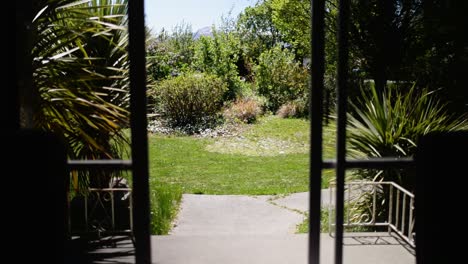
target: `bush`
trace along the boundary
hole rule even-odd
[[[213,75],[198,73],[188,73],[162,81],[157,85],[156,92],[160,100],[161,108],[163,116],[167,119],[169,126],[173,128],[181,128],[189,133],[193,133],[199,130],[212,126],[218,118],[218,114],[222,106],[222,97],[227,88],[221,79]]]
[[[307,117],[308,115],[308,106],[307,101],[301,98],[293,101],[288,102],[280,107],[276,113],[279,117],[284,118],[296,118]]]
[[[244,123],[252,123],[256,121],[258,116],[262,113],[261,104],[259,101],[252,97],[248,97],[246,98],[238,99],[229,107],[224,111],[223,115],[224,119],[230,122],[235,122],[240,121]]]
[[[289,103],[284,104],[280,107],[276,113],[276,114],[282,118],[291,118],[296,116],[297,109],[296,105],[292,102],[287,102]]]
[[[294,61],[294,54],[287,50],[283,50],[279,47],[274,48],[265,52],[260,55],[258,65],[254,67],[257,89],[258,93],[268,99],[267,107],[269,111],[276,112],[281,105],[305,96],[307,88],[308,72],[300,63]]]

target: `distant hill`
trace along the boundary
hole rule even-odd
[[[213,35],[211,26],[207,26],[199,29],[194,33],[193,38],[193,39],[197,40],[198,39],[202,36],[208,36],[212,37]]]

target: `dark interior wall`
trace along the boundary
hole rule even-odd
[[[63,263],[67,237],[66,212],[67,205],[66,182],[67,176],[66,153],[62,143],[57,137],[49,133],[31,130],[22,130],[15,132],[1,132],[0,137],[5,144],[2,144],[2,152],[8,155],[3,155],[2,164],[2,179],[8,178],[8,183],[3,191],[9,193],[4,201],[8,206],[4,218],[10,221],[9,225],[5,226],[6,232],[11,236],[8,243],[12,250],[7,252],[18,263]]]
[[[416,211],[416,242],[417,264],[456,263],[466,263],[468,256],[465,242],[468,237],[466,222],[467,197],[468,189],[466,184],[468,176],[468,131],[463,132],[435,133],[423,137],[420,142],[415,159],[417,171],[417,181],[415,207]]]
[[[11,25],[5,27],[7,36],[5,38],[6,50],[11,51],[6,53],[6,60],[3,61],[4,65],[1,72],[2,77],[2,89],[4,93],[3,102],[1,105],[2,112],[1,118],[2,128],[7,129],[15,130],[19,128],[19,89],[18,85],[24,80],[23,69],[25,62],[24,53],[28,50],[25,46],[27,42],[26,40],[27,36],[26,28],[24,22],[26,17],[30,10],[28,7],[28,1],[15,1],[15,25],[13,28],[10,16],[2,16],[2,25]]]
[[[66,185],[67,174],[65,149],[57,137],[45,132],[32,130],[20,129],[20,94],[30,94],[32,81],[29,34],[33,0],[15,1],[15,13],[14,26],[10,15],[1,16],[6,34],[4,38],[5,50],[1,74],[3,78],[1,84],[3,93],[1,107],[2,112],[0,136],[2,141],[1,160],[1,177],[6,183],[2,192],[6,193],[3,203],[7,205],[3,217],[6,222],[4,229],[7,234],[7,247],[5,259],[18,263],[64,263],[66,232]]]

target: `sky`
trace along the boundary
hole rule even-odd
[[[230,10],[232,9],[231,17],[236,17],[246,7],[255,5],[256,0],[145,0],[145,17],[146,25],[151,29],[153,33],[158,33],[163,27],[167,30],[171,32],[173,27],[183,22],[191,25],[194,32],[201,28],[215,24],[219,26],[222,16],[227,16]]]

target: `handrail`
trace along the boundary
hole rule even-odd
[[[415,208],[414,205],[415,195],[394,182],[388,181],[377,182],[367,181],[354,181],[345,183],[346,190],[345,203],[346,221],[344,221],[343,226],[348,227],[366,226],[371,227],[377,227],[388,226],[388,233],[394,232],[411,246],[415,248],[414,234],[415,216],[414,212]],[[385,221],[377,221],[377,196],[379,193],[387,196],[382,198],[388,201],[388,214]],[[332,221],[332,217],[334,207],[332,202],[335,183],[330,183],[329,188],[330,192],[329,213],[329,234],[332,234],[332,227],[336,224]],[[354,214],[358,203],[364,202],[364,199],[370,199],[371,203],[368,211],[358,214]]]
[[[68,160],[67,165],[69,170],[79,170],[83,171],[92,170],[104,170],[102,169],[119,171],[120,170],[130,170],[132,167],[132,160],[104,159],[98,160]]]

